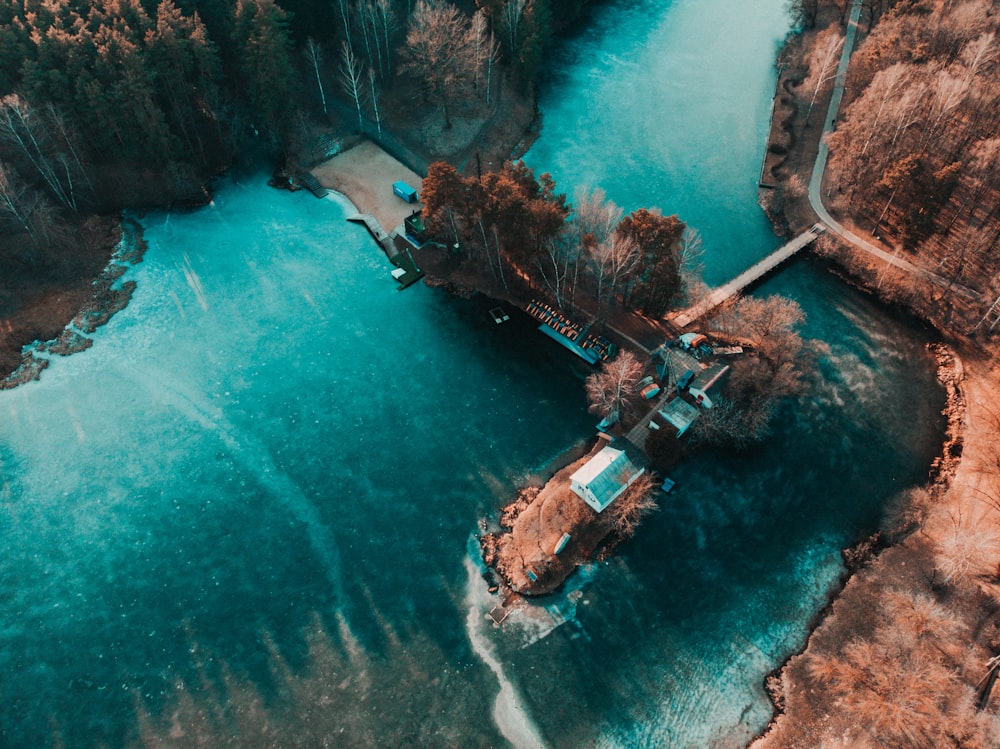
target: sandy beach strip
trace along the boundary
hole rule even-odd
[[[371,141],[365,140],[360,143],[309,170],[324,187],[345,195],[357,208],[359,212],[373,215],[386,231],[391,231],[403,223],[405,218],[421,207],[421,203],[408,203],[395,195],[392,190],[392,184],[399,179],[421,192],[423,179]]]

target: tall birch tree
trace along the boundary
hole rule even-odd
[[[77,205],[74,177],[74,164],[54,143],[45,122],[29,103],[14,93],[0,99],[0,140],[9,144],[30,163],[53,197],[61,203],[75,210]]]
[[[0,218],[6,217],[8,221],[18,226],[29,235],[33,242],[38,242],[32,219],[33,211],[38,199],[32,195],[30,190],[17,173],[5,163],[0,160]]]
[[[627,408],[629,399],[637,393],[637,387],[642,375],[643,369],[642,365],[631,351],[623,350],[616,358],[609,361],[602,362],[600,370],[588,376],[585,385],[590,411],[606,417],[615,414],[619,414]]]
[[[377,84],[375,71],[369,67],[367,74],[369,89],[368,94],[370,103],[372,108],[378,135],[382,136],[381,119],[379,105],[379,93]]]
[[[363,71],[362,64],[355,53],[349,41],[343,40],[341,51],[340,82],[343,89],[354,103],[357,113],[359,130],[363,130],[363,104],[365,95],[363,81]]]
[[[812,91],[811,97],[805,120],[807,125],[816,100],[829,81],[835,77],[840,53],[844,43],[844,38],[836,26],[832,25],[818,34],[816,44],[811,56],[812,57],[809,68],[809,74],[804,82],[805,86]]]
[[[304,53],[314,73],[324,115],[328,113],[326,98],[320,70],[323,58],[321,47],[312,37],[308,37],[304,49]]]

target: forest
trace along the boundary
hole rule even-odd
[[[509,151],[533,118],[535,87],[548,39],[575,22],[587,5],[580,0],[489,0],[478,5],[435,0],[74,0],[15,0],[0,4],[0,314],[6,332],[0,339],[0,371],[11,372],[22,362],[21,345],[54,338],[80,309],[103,302],[94,298],[91,282],[100,276],[121,233],[120,211],[158,207],[185,208],[208,202],[210,179],[240,163],[255,169],[273,167],[279,182],[289,183],[300,170],[323,158],[329,143],[358,132],[388,138],[426,165],[433,151],[419,133],[444,141],[457,109],[480,129],[488,122],[499,133],[496,153]],[[0,381],[0,388],[16,385],[17,379]]]
[[[507,163],[500,170],[475,177],[463,177],[449,163],[433,162],[423,183],[423,216],[427,229],[444,247],[450,247],[449,276],[461,275],[476,289],[492,291],[495,296],[521,298],[536,290],[552,300],[559,308],[584,312],[594,320],[604,321],[610,313],[638,310],[655,317],[662,316],[684,288],[684,281],[696,282],[699,241],[696,233],[689,231],[679,219],[641,208],[627,215],[599,190],[578,192],[571,206],[547,173],[538,177],[521,162]]]
[[[876,242],[920,270],[908,273],[827,238],[821,252],[838,271],[892,305],[932,324],[954,349],[934,345],[939,377],[949,396],[945,412],[951,423],[942,454],[934,463],[926,486],[902,492],[887,510],[881,532],[843,553],[852,575],[803,651],[767,682],[780,716],[753,747],[830,746],[995,747],[1000,741],[995,685],[1000,669],[1000,624],[997,619],[1000,537],[1000,456],[998,442],[996,346],[990,335],[999,320],[1000,262],[996,250],[1000,235],[997,113],[1000,108],[1000,4],[992,0],[864,0],[860,20],[861,37],[852,56],[835,130],[829,135],[830,157],[822,199],[829,211],[856,235]],[[778,202],[792,227],[814,219],[806,188],[851,4],[842,0],[795,0],[792,4],[802,30],[782,54],[784,83],[777,98],[782,132],[777,147],[788,156],[774,173],[780,186]]]
[[[56,217],[66,212],[103,211],[203,200],[202,184],[248,150],[265,150],[276,161],[295,160],[315,126],[332,123],[336,100],[349,102],[364,118],[378,119],[379,99],[396,88],[423,90],[426,102],[443,109],[445,127],[449,102],[474,90],[489,94],[488,76],[506,76],[528,96],[539,70],[543,48],[552,33],[575,20],[584,3],[516,0],[460,8],[446,2],[375,0],[236,0],[17,0],[0,6],[0,220],[8,230],[23,232],[35,243],[45,242]]]
[[[866,2],[861,26],[871,31],[853,54],[840,115],[829,141],[831,152],[827,205],[839,215],[848,216],[859,229],[947,280],[931,289],[918,288],[897,274],[883,272],[875,283],[902,303],[915,308],[941,326],[962,334],[995,327],[1000,295],[1000,260],[994,250],[1000,237],[1000,144],[995,117],[1000,108],[998,10],[996,2],[909,0],[892,3]],[[843,43],[839,23],[821,29],[806,61],[807,71],[797,92],[806,110],[833,85],[830,74]],[[800,17],[814,18],[816,2],[799,2]],[[819,112],[808,114],[805,126],[819,127]],[[836,16],[842,16],[845,2],[831,2]]]

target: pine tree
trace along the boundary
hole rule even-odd
[[[206,165],[210,159],[205,143],[207,121],[214,113],[207,111],[209,101],[215,100],[220,76],[220,66],[217,51],[198,15],[184,16],[172,0],[162,0],[157,8],[156,26],[146,36],[147,49],[145,58],[150,68],[156,71],[156,82],[159,96],[165,102],[168,120],[184,141],[187,153]]]
[[[251,108],[261,126],[281,141],[286,137],[290,119],[289,93],[294,83],[294,71],[291,60],[292,45],[289,34],[289,14],[272,0],[237,0],[234,12],[234,38],[242,72],[245,76],[245,91]]]

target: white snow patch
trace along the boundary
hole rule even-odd
[[[505,675],[501,662],[495,655],[482,630],[485,619],[485,613],[490,604],[491,600],[481,583],[479,572],[471,559],[466,558],[465,564],[468,575],[466,628],[469,641],[474,651],[496,676],[500,687],[494,706],[493,719],[501,734],[517,749],[543,749],[546,745],[532,719],[524,706],[516,688]]]

